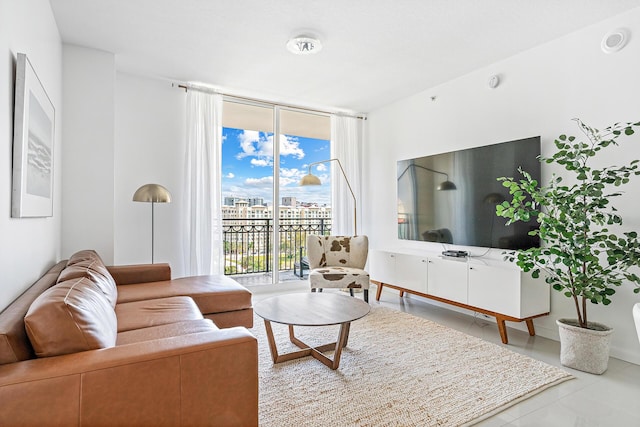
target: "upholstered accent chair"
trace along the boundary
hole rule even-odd
[[[321,292],[325,288],[332,288],[349,289],[352,297],[355,289],[362,289],[364,293],[364,300],[368,303],[368,293],[370,282],[369,273],[364,270],[368,254],[368,237],[364,235],[356,236],[330,236],[308,235],[306,245],[310,271],[309,276],[309,281],[312,293],[317,290]]]

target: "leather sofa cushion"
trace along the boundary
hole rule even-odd
[[[82,250],[75,253],[70,257],[67,262],[67,267],[83,261],[89,261],[98,260],[104,264],[98,253],[94,250],[86,249],[88,250]]]
[[[41,293],[55,284],[60,271],[66,266],[66,260],[56,264],[21,295],[0,313],[0,365],[31,359],[35,357],[34,352],[26,332],[24,322],[24,318],[30,306]]]
[[[58,283],[73,279],[86,277],[98,286],[105,295],[112,307],[115,307],[117,299],[117,289],[115,281],[99,257],[98,258],[79,261],[67,266],[60,274],[58,279]]]
[[[186,335],[195,333],[216,331],[218,329],[210,319],[199,319],[155,326],[153,327],[125,331],[118,333],[117,338],[116,345],[123,345],[141,342]]]
[[[46,357],[115,346],[117,334],[117,321],[115,313],[106,297],[98,286],[87,278],[79,278],[59,283],[42,293],[31,305],[24,319],[26,331],[37,357]]]
[[[151,327],[166,324],[191,320],[203,319],[202,314],[192,299],[188,297],[178,296],[177,297],[161,298],[117,304],[115,310],[117,318],[117,329],[118,333],[131,330]]]
[[[234,280],[223,275],[205,275],[173,279],[169,281],[151,282],[118,286],[118,304],[126,302],[146,300],[152,298],[161,298],[175,296],[191,296],[204,315],[252,308],[251,294],[247,289]]]

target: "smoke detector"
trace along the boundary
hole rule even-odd
[[[601,49],[606,53],[613,53],[618,51],[622,49],[627,43],[630,37],[629,30],[622,28],[620,28],[615,30],[611,31],[604,36],[601,42]]]

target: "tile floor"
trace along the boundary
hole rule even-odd
[[[611,357],[608,370],[602,375],[593,375],[566,368],[576,378],[555,386],[519,403],[492,417],[477,424],[484,427],[504,426],[585,427],[640,427],[640,366]],[[474,336],[502,345],[495,322],[484,318],[475,317],[432,305],[417,297],[410,297],[399,298],[397,291],[384,289],[379,303],[375,301],[375,286],[370,291],[370,304],[377,304],[423,317]],[[509,328],[509,348],[513,350],[561,368],[559,360],[559,343],[539,336],[531,337],[526,332]],[[255,299],[261,299],[271,295],[275,292],[289,292],[308,291],[305,281],[285,283],[275,291],[269,287],[251,287]]]

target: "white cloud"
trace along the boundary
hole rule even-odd
[[[271,162],[269,160],[265,159],[253,158],[255,159],[251,159],[250,163],[254,166],[264,167],[272,165],[271,164]]]
[[[317,175],[320,180],[322,185],[329,185],[330,183],[330,178],[329,174],[319,174]]]
[[[280,176],[289,178],[294,177],[299,178],[302,176],[302,172],[299,169],[295,168],[281,168],[280,171]]]
[[[294,137],[288,137],[284,135],[281,135],[280,140],[280,153],[282,156],[286,156],[290,155],[294,156],[299,160],[304,158],[305,154],[303,150],[299,147],[299,143],[298,138]]]
[[[273,183],[273,177],[271,176],[265,176],[267,177],[255,178],[248,178],[245,180],[245,184],[251,186],[257,187],[267,185],[272,185]]]
[[[260,136],[258,131],[244,130],[239,136],[241,152],[236,156],[239,159],[249,156],[256,155],[256,146],[260,140]]]
[[[317,171],[318,171],[322,172],[327,170],[328,169],[326,164],[322,163],[323,164],[318,164],[316,167]]]
[[[236,176],[233,173],[229,172],[225,177],[229,179],[232,179]]]
[[[239,136],[241,152],[235,156],[239,159],[249,156],[254,156],[260,158],[273,159],[273,135],[268,136],[261,136],[259,131],[244,130]],[[304,151],[300,148],[298,138],[296,137],[289,137],[285,135],[280,135],[280,156],[293,156],[300,160],[305,157]]]
[[[279,182],[280,182],[280,186],[283,187],[287,186],[291,184],[295,184],[297,186],[300,180],[298,178],[284,177],[281,176]]]

